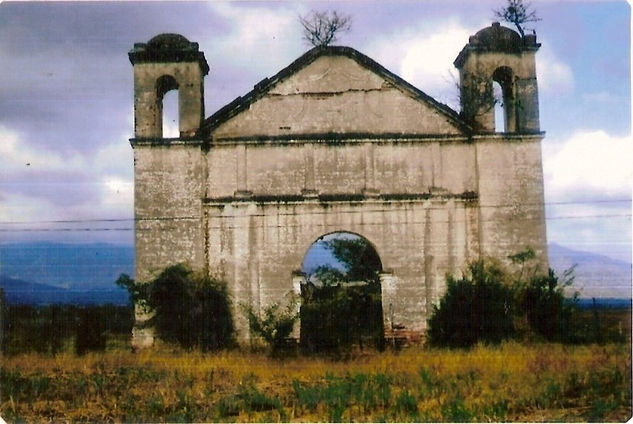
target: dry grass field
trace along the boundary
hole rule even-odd
[[[393,421],[612,421],[623,422],[631,417],[631,343],[567,346],[552,344],[506,342],[497,347],[479,346],[469,350],[445,350],[416,347],[397,351],[355,353],[344,360],[297,356],[274,360],[264,354],[233,351],[205,354],[164,346],[132,354],[123,347],[111,346],[105,353],[76,356],[68,352],[52,356],[30,353],[3,358],[0,373],[0,415],[9,422],[177,422],[224,421],[228,422]]]

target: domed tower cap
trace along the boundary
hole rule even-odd
[[[460,68],[463,64],[470,52],[498,52],[514,54],[529,50],[538,50],[540,44],[536,43],[536,35],[527,35],[523,38],[515,31],[507,27],[501,26],[499,22],[494,22],[491,26],[478,31],[475,35],[471,36],[468,43],[459,54],[454,63],[456,67]]]
[[[146,43],[135,43],[133,49],[128,53],[129,59],[132,64],[141,63],[158,63],[181,62],[198,62],[205,76],[209,71],[209,67],[204,56],[204,53],[199,51],[199,43],[191,42],[185,37],[179,34],[169,33],[163,33],[152,38]]]

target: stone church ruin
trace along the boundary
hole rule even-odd
[[[234,306],[234,317],[240,340],[248,339],[248,326],[237,305],[244,302],[259,310],[299,287],[305,277],[299,271],[307,250],[320,237],[337,232],[349,232],[366,238],[379,254],[382,270],[380,277],[385,331],[400,329],[411,334],[422,334],[432,306],[445,292],[445,273],[458,273],[469,260],[487,256],[502,258],[531,246],[544,264],[547,260],[541,152],[535,54],[539,48],[535,35],[524,36],[496,23],[472,35],[454,62],[460,74],[461,114],[438,102],[362,53],[348,47],[315,47],[276,74],[257,83],[252,90],[206,118],[204,108],[204,77],[210,69],[198,45],[177,34],[163,34],[135,46],[128,54],[134,70],[134,139],[136,281],[147,281],[168,265],[184,262],[197,269],[218,274],[227,282]],[[178,90],[179,138],[162,137],[162,98],[170,90]],[[494,80],[501,86],[505,132],[495,132],[495,115],[490,88]],[[151,343],[151,334],[135,329],[136,345]]]

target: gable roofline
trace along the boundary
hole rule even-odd
[[[218,110],[209,117],[205,119],[201,128],[201,134],[206,137],[210,135],[211,131],[249,107],[253,103],[264,95],[278,83],[297,72],[322,56],[345,56],[352,59],[362,66],[372,71],[385,79],[397,87],[411,94],[417,99],[426,103],[439,112],[464,132],[468,133],[472,132],[472,128],[463,120],[457,112],[448,106],[436,100],[367,56],[352,48],[343,46],[316,46],[304,54],[270,78],[265,78],[255,85],[253,89],[244,96],[240,96]]]

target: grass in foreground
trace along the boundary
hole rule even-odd
[[[80,357],[65,353],[52,357],[28,354],[4,358],[0,372],[0,415],[10,422],[75,421],[119,422],[266,421],[564,421],[626,421],[631,415],[631,353],[629,344],[566,346],[555,344],[524,345],[512,342],[495,347],[478,346],[468,351],[414,348],[393,352],[360,354],[347,361],[300,357],[275,360],[262,355],[234,352],[207,354],[160,348],[134,354],[120,350]]]

